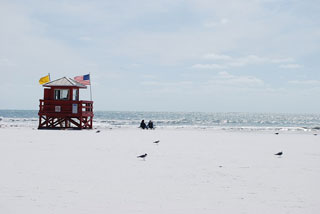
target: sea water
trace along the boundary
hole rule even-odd
[[[147,124],[148,120],[152,120],[156,128],[172,128],[176,129],[181,128],[208,129],[233,130],[263,130],[302,131],[320,131],[320,114],[298,114],[276,113],[214,113],[192,112],[147,112],[113,111],[95,111],[93,123],[94,128],[137,128],[143,118]],[[0,110],[0,127],[32,127],[37,128],[38,124],[38,111],[34,110]]]

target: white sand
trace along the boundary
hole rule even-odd
[[[142,130],[136,129],[102,130],[99,134],[94,131],[58,131],[4,128],[0,130],[1,141],[0,146],[0,213],[8,214],[19,213],[46,214],[50,213],[61,214],[149,213],[179,213],[183,214],[206,213],[291,213],[320,213],[320,136],[315,136],[311,133],[281,133],[277,135],[270,133],[248,133],[201,130]],[[282,158],[278,158],[272,154],[283,150],[284,154]],[[140,160],[135,156],[148,153],[146,160]],[[156,140],[161,140],[158,145],[152,142]]]

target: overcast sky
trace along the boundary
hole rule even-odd
[[[52,80],[65,76],[70,77],[91,73],[92,89],[95,110],[166,111],[245,112],[261,112],[320,113],[320,0],[164,0],[160,1],[140,0],[28,0],[0,0],[0,71],[1,75],[0,96],[0,109],[38,109],[39,99],[43,97],[43,88],[38,82],[39,78],[50,72]],[[81,90],[82,99],[88,99],[88,90]]]

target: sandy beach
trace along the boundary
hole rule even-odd
[[[16,213],[57,213],[61,214],[80,213],[184,213],[318,213],[320,206],[318,194],[320,190],[320,144],[319,137],[310,133],[282,133],[278,134],[262,132],[230,132],[206,130],[167,129],[157,130],[123,129],[105,129],[98,133],[94,130],[84,131],[39,130],[28,128],[1,128],[0,133],[0,165],[1,169],[0,202],[1,213],[11,214]],[[149,154],[144,160],[136,157],[145,153]],[[273,154],[283,150],[283,157],[278,157]],[[160,140],[158,144],[152,142]]]
[[[136,1],[124,0],[114,1],[66,0],[46,1],[0,0],[0,76],[0,214],[320,214],[320,1],[258,0],[196,0]]]

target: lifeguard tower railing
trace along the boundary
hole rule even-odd
[[[64,101],[58,100],[60,101],[54,100],[44,100],[40,99],[39,114],[54,114],[74,116],[93,116],[93,101],[82,101],[84,100],[78,101]]]
[[[66,128],[83,129],[92,129],[92,123],[94,114],[93,113],[93,101],[82,101],[84,100],[79,101],[59,100],[42,100],[41,98],[39,109],[39,124],[38,129],[62,129]]]

